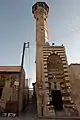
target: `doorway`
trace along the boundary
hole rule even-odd
[[[54,107],[55,111],[60,110],[64,109],[63,108],[63,104],[61,92],[60,90],[52,90],[51,94],[52,98],[52,103]]]

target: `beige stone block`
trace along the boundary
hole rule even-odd
[[[46,65],[47,65],[47,61],[43,63],[45,64]]]
[[[59,57],[63,60],[61,61],[66,61],[66,58],[62,58],[64,57],[62,56]]]

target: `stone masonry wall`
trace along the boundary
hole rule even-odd
[[[80,64],[71,64],[69,67],[69,75],[71,84],[72,92],[72,96],[75,101],[76,106],[80,116]]]

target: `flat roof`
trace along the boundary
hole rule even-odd
[[[21,68],[21,66],[0,66],[0,72],[20,72]]]
[[[80,66],[80,63],[72,63],[68,66],[73,66],[77,65]]]

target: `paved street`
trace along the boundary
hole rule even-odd
[[[56,118],[52,119],[54,118],[49,119],[51,118],[47,119],[49,118],[43,118],[45,119],[41,118],[41,119],[37,117],[37,113],[35,100],[36,99],[32,98],[28,106],[25,110],[20,116],[21,117],[0,117],[0,120],[53,120],[51,119],[56,120],[80,120],[80,118],[71,118],[73,119],[69,118],[65,118],[63,119],[64,118],[60,118],[54,119]]]
[[[20,116],[21,117],[13,117],[15,118],[7,117],[0,117],[0,120],[37,120],[38,118],[37,117],[37,113],[35,100],[36,99],[32,98],[28,106]]]
[[[72,118],[68,118],[62,119],[64,118],[58,119],[60,118],[56,119],[55,118],[53,119],[45,119],[47,118],[43,119],[40,119],[33,115],[32,116],[28,116],[17,118],[18,117],[14,118],[2,117],[0,117],[0,120],[80,120],[80,118],[73,118],[71,119]]]
[[[47,119],[49,118],[38,118],[37,116],[33,115],[25,115],[27,116],[22,116],[18,118],[18,117],[11,118],[9,117],[0,117],[0,120],[80,120],[80,118],[56,118],[58,119],[52,118]]]

